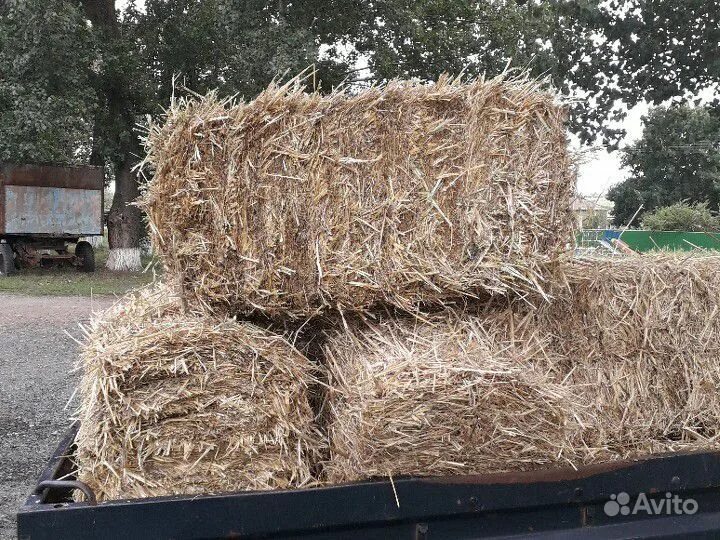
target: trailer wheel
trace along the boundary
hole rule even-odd
[[[10,245],[6,243],[0,243],[0,276],[2,277],[10,275],[15,273],[14,254],[12,249]]]
[[[76,244],[75,250],[75,254],[79,264],[79,269],[84,272],[95,272],[95,257],[93,248],[89,242],[85,241],[81,241]]]

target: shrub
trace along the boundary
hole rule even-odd
[[[645,214],[642,221],[643,228],[651,230],[686,231],[696,232],[705,231],[714,231],[720,229],[720,220],[707,208],[707,202],[691,204],[687,202],[680,202],[672,205],[658,208],[651,212]]]

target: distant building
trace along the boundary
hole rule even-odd
[[[578,229],[603,229],[609,226],[613,203],[609,201],[600,195],[583,195],[577,194],[572,201],[572,210],[576,217],[576,221]]]

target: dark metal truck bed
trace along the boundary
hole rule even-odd
[[[245,492],[129,500],[98,504],[73,502],[67,484],[52,482],[71,471],[74,431],[70,431],[52,458],[37,487],[17,515],[19,539],[191,539],[234,538],[378,539],[393,538],[418,539],[521,538],[552,539],[659,538],[720,538],[720,453],[679,454],[582,468],[533,472],[430,478],[401,478],[309,489],[262,492]]]

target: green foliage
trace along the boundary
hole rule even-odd
[[[717,209],[720,202],[720,119],[706,108],[682,106],[654,108],[644,120],[643,137],[623,151],[623,164],[630,169],[631,175],[626,181],[610,190],[607,197],[615,203],[615,225],[625,225],[642,203],[645,211],[683,201],[696,202],[707,201],[711,209]]]
[[[104,164],[109,165],[115,170],[119,169],[127,152],[139,153],[136,127],[143,115],[155,112],[156,102],[151,82],[151,69],[146,60],[146,45],[144,37],[140,30],[140,24],[144,17],[131,0],[122,16],[106,25],[95,23],[92,30],[96,45],[96,55],[93,59],[94,77],[90,82],[99,105],[90,121],[94,124],[92,161],[97,165]]]
[[[613,224],[617,226],[635,226],[637,223],[637,216],[632,222],[630,221],[636,214],[641,216],[641,212],[638,212],[643,204],[640,191],[637,187],[637,182],[633,179],[628,179],[610,188],[608,192],[607,198],[614,203],[613,214]]]
[[[599,90],[603,81],[595,77],[601,69],[598,65],[589,66],[589,62],[598,56],[609,59],[613,53],[611,45],[593,37],[602,33],[601,10],[597,1],[555,0],[540,2],[515,0],[472,2],[464,0],[381,0],[364,4],[357,15],[358,24],[352,29],[348,40],[359,54],[367,59],[372,75],[369,82],[397,77],[414,77],[427,80],[435,79],[442,73],[495,76],[509,65],[530,70],[534,76],[549,76],[554,84],[564,92],[592,93],[595,102],[578,101],[571,104],[573,128],[588,140],[602,127],[590,113],[596,107],[604,104],[608,110],[613,99]]]
[[[90,150],[93,111],[96,105],[91,85],[94,49],[91,32],[79,10],[74,4],[58,0],[27,0],[10,4],[0,16],[0,161],[21,162],[54,162],[69,163],[87,160]]]
[[[616,142],[621,133],[607,123],[622,118],[624,108],[645,99],[656,104],[668,99],[680,101],[720,81],[720,64],[716,52],[720,36],[716,3],[699,0],[502,0],[372,0],[146,0],[144,12],[131,2],[114,24],[86,24],[77,6],[81,2],[86,8],[85,15],[113,13],[114,0],[27,0],[8,4],[0,24],[0,159],[72,161],[86,159],[92,149],[92,161],[118,163],[125,152],[136,145],[134,124],[148,114],[157,114],[169,101],[176,75],[178,83],[201,94],[211,88],[250,99],[276,76],[296,74],[314,63],[316,70],[309,82],[328,90],[346,78],[358,86],[401,76],[431,80],[443,72],[496,75],[508,65],[529,68],[534,75],[547,75],[561,91],[584,98],[571,102],[571,129],[587,142],[602,134],[607,142]],[[631,188],[642,195],[642,184]],[[355,69],[357,62],[370,70]]]
[[[0,293],[9,293],[36,296],[56,295],[69,296],[121,296],[129,291],[146,285],[152,282],[154,277],[151,272],[141,273],[116,273],[100,269],[92,273],[81,273],[75,267],[55,269],[24,269],[13,275],[5,277],[0,281]],[[102,261],[98,261],[99,267]]]
[[[720,227],[720,221],[717,216],[712,214],[708,208],[706,203],[701,203],[689,204],[685,202],[681,202],[672,205],[659,208],[652,212],[645,214],[642,221],[643,228],[660,231],[687,231],[692,232],[717,231]]]
[[[296,16],[298,5],[291,4],[292,8],[283,2],[268,2],[257,0],[225,0],[220,3],[220,15],[223,20],[226,33],[227,51],[227,66],[224,86],[246,98],[252,98],[274,78],[281,76],[293,76],[315,63],[318,57],[318,45],[313,27],[298,24],[300,15]],[[299,6],[309,8],[308,3],[300,2]],[[323,16],[320,12],[316,16]]]
[[[352,9],[360,2],[348,2],[343,12],[350,13],[357,23],[348,27],[347,41],[366,58],[373,73],[372,80],[398,76],[434,79],[442,72],[496,75],[511,59],[514,66],[528,67],[534,75],[547,75],[562,92],[584,98],[570,104],[572,129],[585,142],[593,142],[598,135],[615,145],[624,133],[609,124],[608,120],[621,120],[628,108],[644,100],[657,105],[670,98],[682,101],[720,81],[720,62],[716,53],[720,37],[720,14],[716,3],[699,0],[572,0],[522,1],[516,0],[469,2],[465,0],[377,0]]]
[[[643,101],[657,106],[670,99],[676,105],[694,100],[701,90],[714,88],[720,80],[720,62],[716,53],[720,37],[720,12],[715,1],[695,0],[609,0],[601,2],[590,0],[569,1],[555,0],[548,3],[555,6],[561,19],[565,15],[574,27],[586,33],[584,38],[568,36],[570,47],[576,41],[583,46],[583,57],[569,71],[559,70],[556,81],[564,79],[568,88],[587,99],[573,107],[573,129],[584,142],[592,142],[597,135],[615,147],[625,132],[611,127],[608,120],[622,120],[628,109]],[[598,46],[589,50],[584,46],[588,35]]]
[[[621,99],[624,105],[630,107],[644,100],[657,106],[667,100],[686,103],[704,89],[713,88],[720,80],[720,59],[717,54],[720,37],[720,12],[716,1],[694,0],[610,0],[603,5],[599,26],[607,43],[612,44],[612,56],[603,51],[594,56],[587,65],[587,72],[599,71],[606,80],[601,89],[614,99]],[[601,107],[593,114],[599,119],[607,117],[612,109],[618,110],[618,103],[610,107]]]
[[[307,81],[328,90],[342,81],[348,70],[345,60],[336,58],[320,60],[319,46],[327,40],[337,41],[344,25],[341,9],[347,2],[335,0],[331,2],[310,1],[218,0],[146,0],[146,13],[139,15],[134,10],[132,19],[138,20],[134,36],[140,44],[137,56],[144,60],[144,77],[153,98],[145,105],[145,113],[159,113],[169,102],[172,93],[182,92],[184,88],[201,94],[216,88],[222,95],[236,95],[251,99],[274,79],[293,76],[312,66],[315,74]],[[328,24],[327,12],[336,10],[341,13],[333,25]]]

